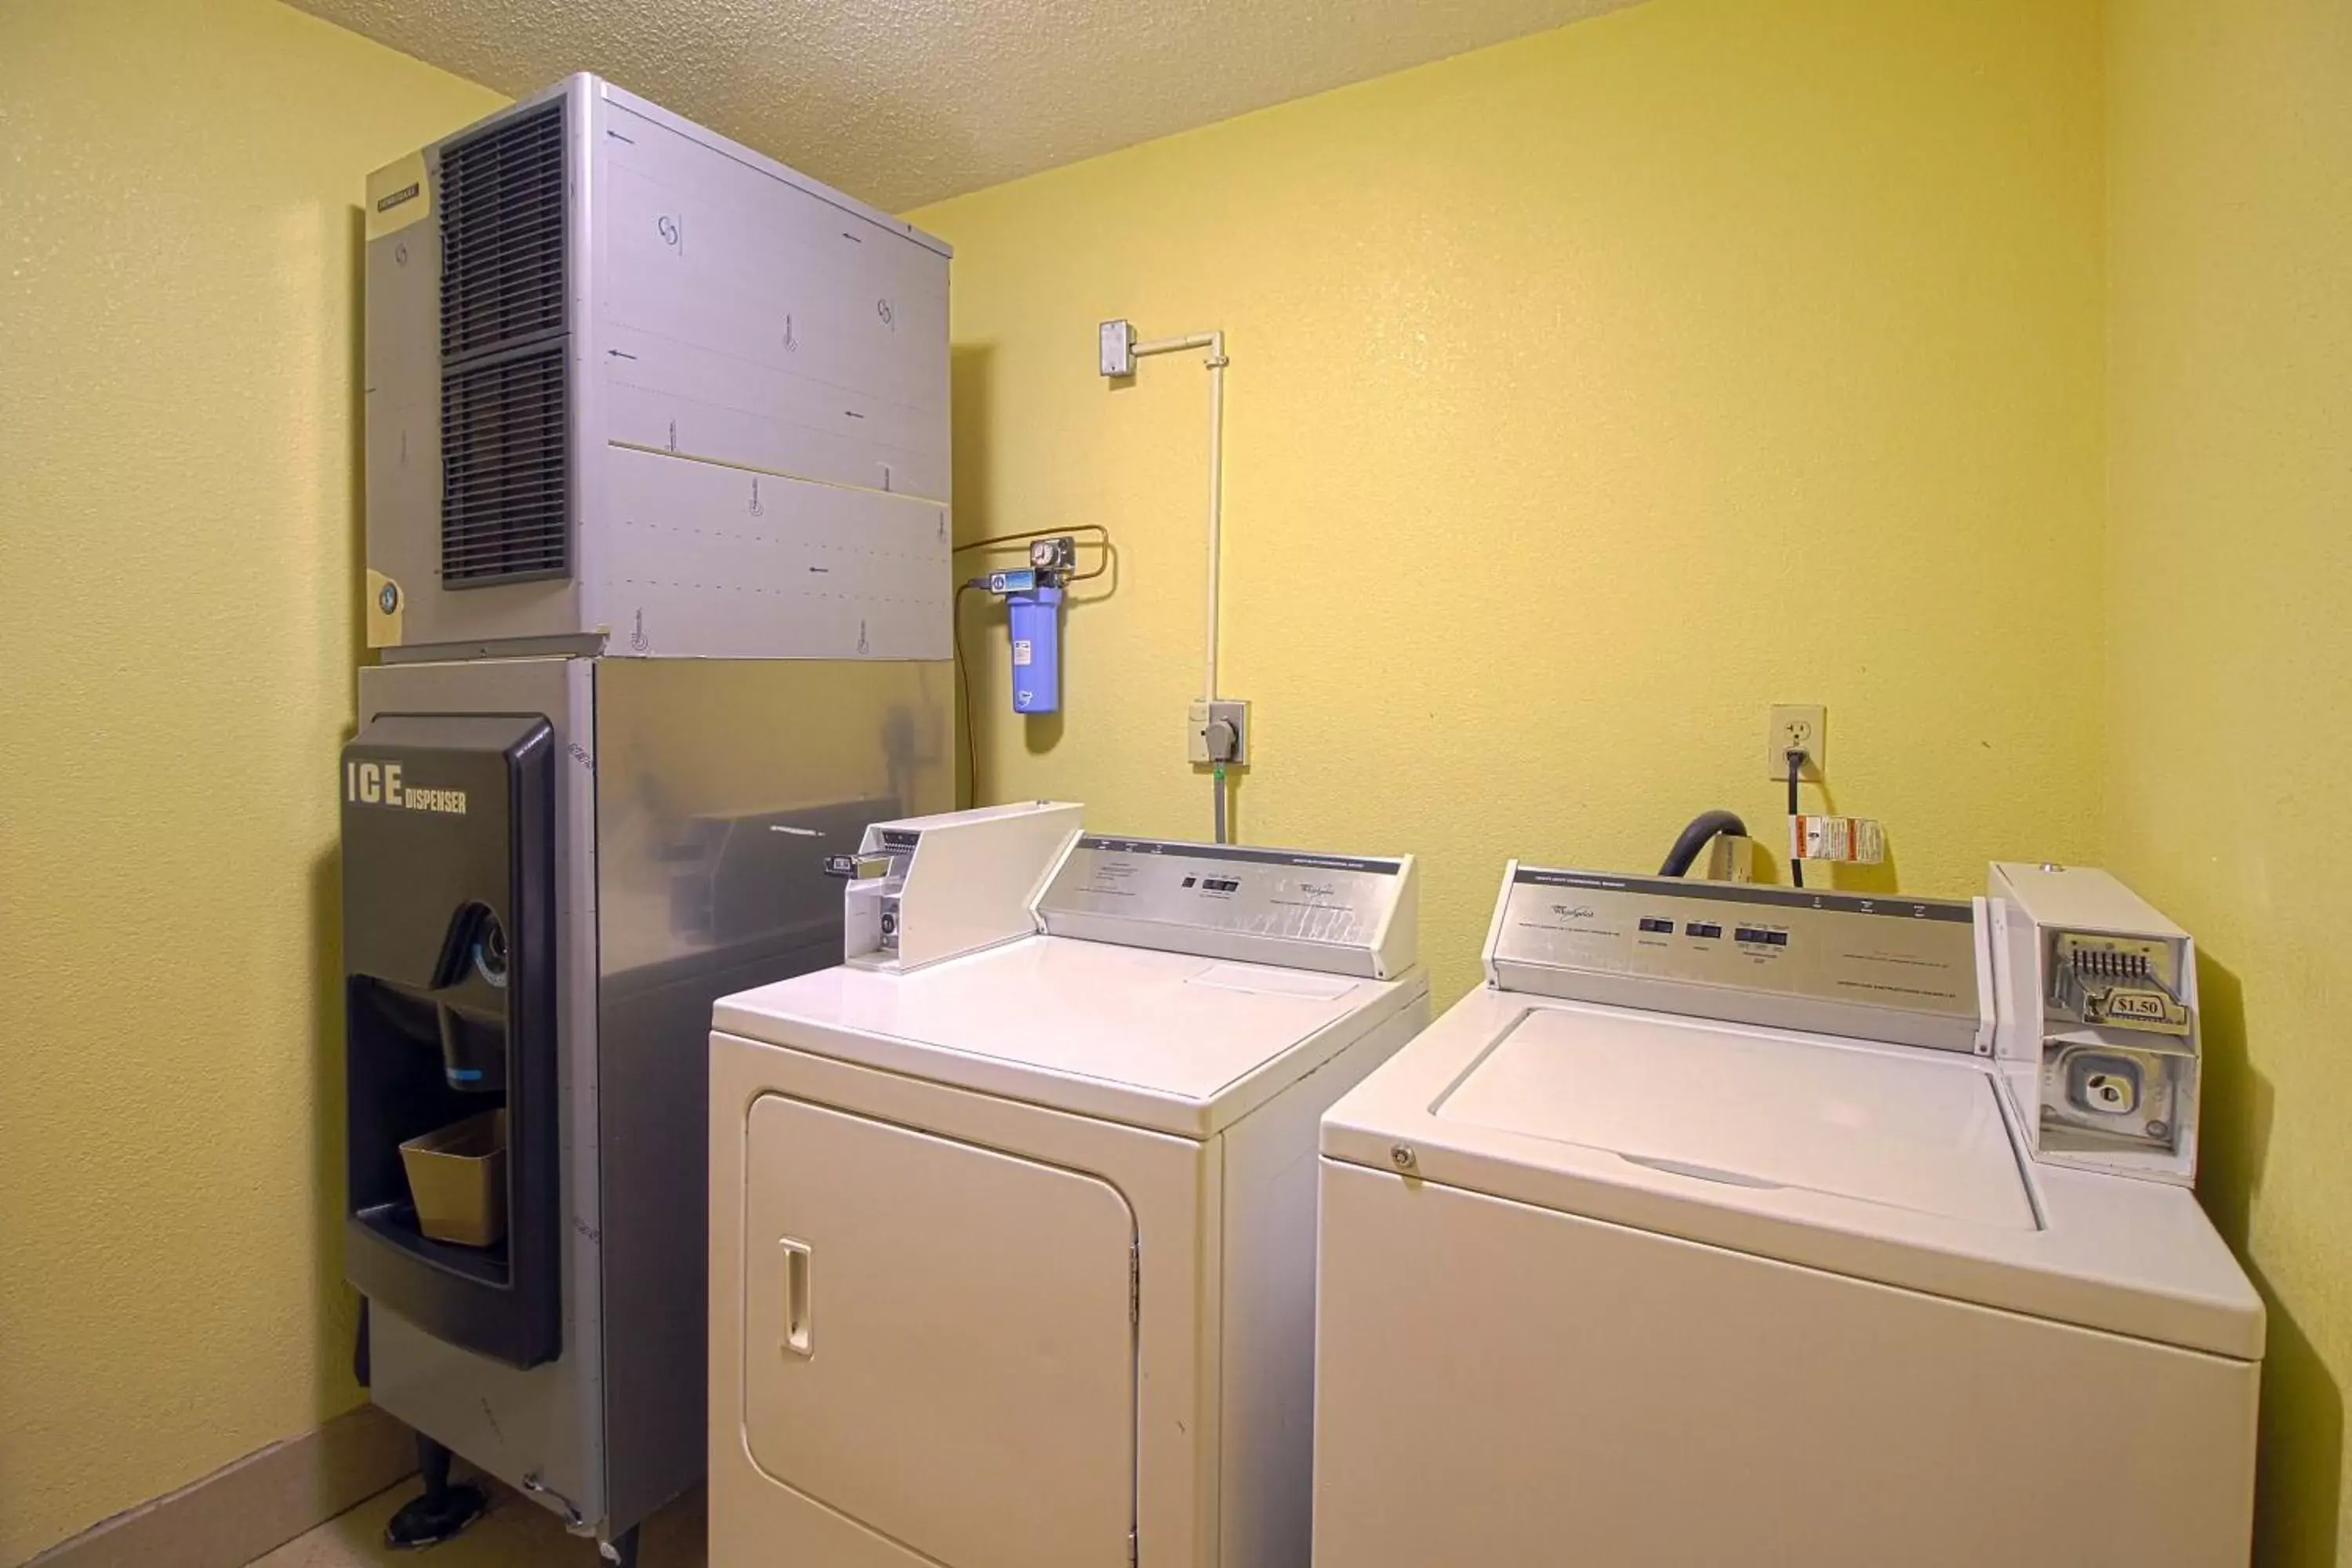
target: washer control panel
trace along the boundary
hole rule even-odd
[[[1487,950],[1488,982],[1498,988],[1968,1050],[1989,1049],[1989,1006],[1977,906],[1969,900],[1895,898],[1537,868],[1514,862],[1498,900]]]

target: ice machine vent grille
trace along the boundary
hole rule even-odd
[[[568,338],[566,314],[564,101],[560,99],[443,149],[440,165],[442,411],[441,581],[445,587],[466,588],[569,574]]]
[[[439,192],[442,230],[441,348],[445,363],[482,351],[562,331],[565,323],[563,101],[559,99],[539,110],[506,121],[442,152]]]
[[[444,374],[442,411],[443,497],[441,579],[446,586],[467,586],[564,575],[568,573],[566,395],[567,342],[562,338],[528,353],[464,365]]]

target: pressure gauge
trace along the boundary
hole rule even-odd
[[[1076,564],[1076,542],[1074,536],[1061,535],[1034,540],[1030,543],[1028,554],[1032,568],[1041,574],[1068,574]]]

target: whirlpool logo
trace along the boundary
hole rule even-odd
[[[467,802],[465,791],[411,785],[404,781],[400,763],[350,760],[345,764],[345,799],[349,803],[457,816],[467,815]]]

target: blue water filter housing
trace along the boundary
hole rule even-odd
[[[1059,625],[1064,591],[1059,587],[1039,586],[1028,591],[1010,593],[1005,596],[1009,611],[1013,710],[1024,714],[1055,712],[1059,704]]]

